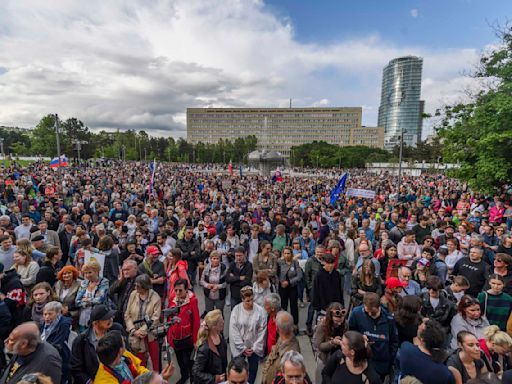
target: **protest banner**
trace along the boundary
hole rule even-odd
[[[348,187],[346,194],[346,196],[362,197],[363,198],[374,199],[376,194],[375,191],[363,189],[349,188]]]
[[[105,262],[105,255],[100,253],[93,252],[86,250],[85,249],[84,256],[84,263],[87,263],[91,261],[95,261],[99,263],[101,268],[100,269],[100,277],[103,277],[104,266]]]

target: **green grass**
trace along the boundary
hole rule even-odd
[[[25,167],[29,165],[35,161],[29,160],[19,160],[15,162],[21,167]],[[13,162],[14,161],[8,160],[0,160],[0,167],[10,167]]]

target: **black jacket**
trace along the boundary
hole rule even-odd
[[[64,264],[65,265],[69,257],[70,243],[70,237],[69,239],[65,230],[62,231],[58,233],[60,244],[61,249],[63,254],[62,256],[62,260]]]
[[[230,292],[232,297],[236,299],[241,299],[240,290],[245,286],[252,286],[253,268],[250,262],[246,261],[243,265],[241,269],[238,268],[235,262],[232,262],[229,267],[227,273],[226,281],[230,284]],[[244,280],[240,280],[240,276],[245,276]]]
[[[37,372],[50,377],[53,383],[59,384],[61,381],[61,369],[62,361],[60,356],[56,349],[53,346],[46,342],[41,342],[38,346],[35,352],[24,358],[24,363],[16,370],[12,376],[8,379],[9,373],[12,367],[15,363],[17,359],[16,355],[11,359],[0,380],[0,384],[14,384],[19,382],[24,375]]]
[[[217,348],[219,353],[217,353],[212,350],[208,340],[204,341],[199,347],[196,352],[192,370],[192,376],[194,384],[216,384],[215,376],[220,375],[226,372],[227,364],[227,343],[221,335],[221,341]]]
[[[117,310],[114,320],[119,323],[124,325],[124,313],[126,309],[131,292],[135,289],[135,277],[130,279],[117,280],[112,283],[109,288],[109,294],[112,300],[115,302]],[[137,276],[141,274],[140,271],[137,271]]]
[[[56,277],[57,271],[51,262],[47,261],[45,261],[42,265],[38,272],[36,276],[36,284],[42,282],[48,282],[52,288],[55,285],[56,281]]]
[[[22,322],[23,311],[26,300],[26,296],[23,285],[20,280],[19,276],[14,268],[6,271],[1,281],[1,285],[0,292],[6,296],[4,300],[11,314],[11,327],[13,328]]]
[[[430,302],[430,300],[428,292],[423,293],[421,298],[422,300],[421,315],[437,321],[447,330],[450,328],[450,324],[452,319],[455,315],[456,311],[454,303],[448,299],[446,294],[443,292],[440,293],[439,298],[439,302],[438,306],[434,309]]]
[[[71,356],[71,374],[75,384],[86,384],[88,380],[93,381],[99,366],[99,363],[94,345],[91,343],[89,338],[93,328],[88,328],[87,331],[79,335],[73,342]],[[109,330],[118,330],[124,333],[123,327],[115,322]]]
[[[178,248],[182,251],[182,259],[189,263],[189,270],[192,266],[194,269],[201,257],[201,253],[199,241],[193,237],[188,241],[184,238],[177,241],[176,246]],[[192,255],[192,251],[194,254]]]
[[[315,276],[313,284],[313,293],[312,306],[316,311],[325,310],[330,303],[334,302],[343,303],[343,297],[341,289],[341,278],[339,272],[335,269],[330,273],[323,268],[321,268]]]

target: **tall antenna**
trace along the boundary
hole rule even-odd
[[[290,98],[289,101],[289,107],[291,110],[292,106],[292,98]]]

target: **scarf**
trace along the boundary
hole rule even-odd
[[[42,325],[44,321],[43,318],[43,310],[46,303],[39,304],[34,302],[33,306],[32,307],[32,320],[38,324],[38,325]]]
[[[41,337],[43,341],[47,339],[51,334],[56,327],[59,322],[62,315],[58,315],[58,316],[52,323],[48,324],[45,323],[44,326],[43,331],[41,335]]]

